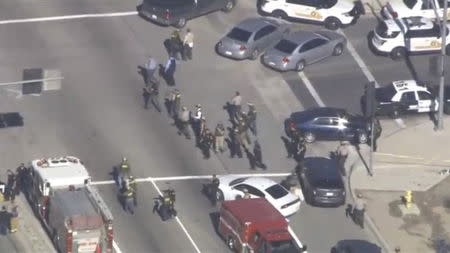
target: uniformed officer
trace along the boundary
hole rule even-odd
[[[251,103],[247,103],[247,104],[249,108],[247,114],[247,124],[249,128],[255,137],[257,135],[256,120],[256,110],[255,105]]]
[[[119,167],[119,178],[118,176],[119,184],[119,188],[124,188],[125,184],[125,179],[130,175],[130,171],[131,169],[128,161],[126,157],[123,157],[121,163]]]
[[[361,227],[362,228],[364,228],[364,222],[365,204],[362,194],[358,194],[356,200],[355,199],[355,204],[352,215],[355,223]]]
[[[215,136],[215,146],[214,144],[215,151],[216,153],[220,151],[222,154],[225,150],[225,144],[224,146],[225,138],[225,129],[222,123],[218,123],[215,129],[214,138]]]
[[[171,33],[170,44],[170,51],[171,56],[176,58],[178,60],[180,59],[179,54],[182,56],[183,52],[182,51],[183,42],[181,38],[180,31],[181,30],[176,29]]]
[[[212,177],[212,179],[210,191],[211,196],[210,197],[211,200],[213,205],[216,205],[218,198],[217,194],[219,189],[220,181],[217,177],[216,174],[213,174]]]
[[[265,170],[267,168],[265,164],[263,163],[262,152],[261,147],[258,140],[256,140],[254,144],[254,147],[253,152],[255,160],[256,166],[260,168]]]
[[[195,136],[198,138],[200,134],[200,124],[202,117],[202,109],[200,104],[197,104],[195,107],[193,112],[191,112],[190,117],[192,122],[192,126],[194,131]]]
[[[212,145],[214,142],[214,136],[207,127],[206,127],[201,136],[200,147],[202,150],[205,159],[209,159],[210,157],[210,149]]]
[[[122,191],[122,195],[124,207],[125,211],[128,212],[128,211],[132,214],[134,214],[134,199],[133,195],[134,195],[133,191],[130,186],[129,188],[124,188]]]
[[[180,132],[187,138],[185,139],[190,139],[191,137],[189,127],[190,113],[187,109],[187,108],[183,106],[181,110],[181,113],[179,118],[180,126],[179,124],[180,130]]]
[[[181,104],[181,92],[177,89],[174,90],[174,94],[173,109],[172,108],[173,112],[172,111],[173,116],[175,119],[178,118],[180,110]]]
[[[373,145],[373,151],[376,152],[377,150],[377,139],[381,136],[382,130],[382,128],[380,122],[378,118],[375,117],[373,118],[374,122],[374,128]]]
[[[239,131],[236,127],[231,130],[231,136],[230,134],[231,140],[231,158],[233,158],[237,155],[240,159],[241,158],[243,157],[241,147],[240,139],[239,135]]]

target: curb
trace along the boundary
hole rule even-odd
[[[383,252],[389,253],[391,252],[390,250],[391,248],[387,242],[383,237],[372,219],[366,212],[366,216],[365,214],[364,217],[365,222],[370,226],[368,226],[370,230],[375,236],[378,241],[381,245]],[[348,189],[350,189],[350,193],[353,204],[355,201],[355,191],[356,190],[351,187],[351,180],[353,172],[356,167],[360,165],[361,159],[361,158],[354,163],[356,164],[351,165],[350,174],[349,172],[348,181]]]

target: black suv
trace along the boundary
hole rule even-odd
[[[328,158],[320,157],[307,157],[305,161],[303,168],[300,169],[299,178],[306,202],[314,206],[325,206],[336,207],[345,204],[346,194],[344,183],[339,171],[336,161]]]
[[[143,0],[142,5],[138,7],[139,14],[144,17],[156,23],[163,25],[172,25],[176,27],[181,28],[185,26],[187,21],[196,17],[204,15],[208,13],[220,10],[226,12],[230,12],[234,7],[236,3],[236,0]]]
[[[296,129],[303,133],[304,133],[305,141],[311,143],[317,140],[345,140],[358,143],[365,143],[368,141],[369,133],[369,125],[367,121],[364,117],[350,114],[343,109],[327,107],[321,107],[319,108],[312,108],[304,111],[292,113],[290,117],[285,122],[285,129],[288,136],[290,136],[291,129]]]

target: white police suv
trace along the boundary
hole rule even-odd
[[[375,89],[375,94],[376,108],[375,113],[376,115],[396,117],[402,114],[411,112],[418,113],[423,113],[438,110],[438,102],[433,94],[427,87],[419,85],[413,80],[401,80],[399,81],[395,81],[382,87]],[[363,95],[361,103],[365,112],[366,98]]]
[[[361,1],[347,0],[261,0],[261,4],[259,6],[261,12],[277,17],[285,19],[298,19],[324,23],[326,28],[333,30],[335,30],[343,26],[356,23],[359,16],[365,13],[364,7]]]
[[[435,14],[433,6],[436,6],[438,10],[438,15],[442,18],[443,14],[443,10],[444,0],[389,0],[386,5],[382,7],[381,14],[383,17],[388,19],[397,18],[420,16],[432,19],[436,19],[436,14]],[[448,10],[448,14],[450,17],[450,10]]]
[[[421,17],[408,17],[410,18],[392,19],[385,20],[379,23],[374,32],[371,40],[371,45],[376,52],[389,54],[392,59],[397,60],[404,58],[407,54],[414,53],[435,52],[441,50],[441,30],[439,24],[429,19]],[[450,25],[447,24],[446,30],[447,37],[446,46],[446,54],[450,55],[450,40],[449,31]]]

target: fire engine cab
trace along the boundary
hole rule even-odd
[[[71,156],[66,156],[57,158],[44,158],[31,161],[31,166],[24,180],[26,185],[25,194],[35,214],[41,221],[48,233],[55,247],[59,252],[70,253],[112,253],[113,231],[113,218],[110,211],[96,189],[90,185],[91,178],[86,168],[78,158]]]

